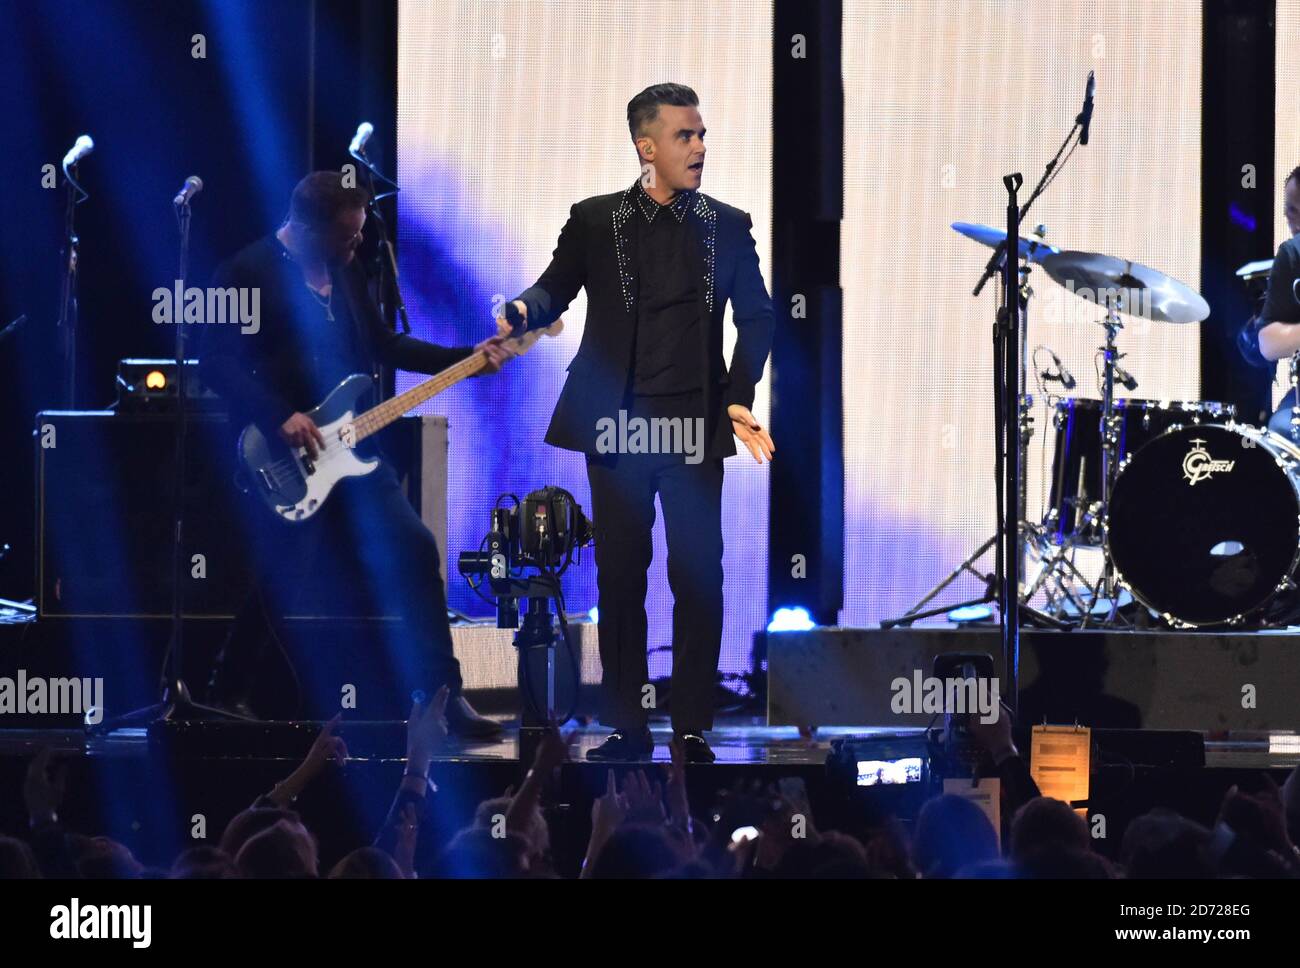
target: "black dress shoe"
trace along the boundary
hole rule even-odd
[[[458,695],[448,700],[445,713],[449,733],[463,738],[478,739],[490,739],[498,737],[502,734],[503,728],[501,724],[478,713],[463,695]]]
[[[717,758],[702,735],[693,733],[685,733],[675,737],[676,741],[681,744],[684,750],[686,762],[691,763],[713,763]]]
[[[652,758],[654,747],[653,737],[649,729],[638,732],[616,730],[598,747],[588,750],[586,756],[588,760],[603,761],[638,761]]]

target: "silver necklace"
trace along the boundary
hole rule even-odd
[[[333,289],[331,288],[329,295],[324,297],[314,288],[308,285],[308,289],[317,303],[324,308],[327,321],[334,321],[335,318],[332,312],[332,301]]]

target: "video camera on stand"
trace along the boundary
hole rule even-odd
[[[560,577],[576,561],[575,552],[594,541],[593,526],[574,497],[564,489],[551,486],[530,493],[521,501],[513,494],[500,495],[491,514],[491,529],[475,552],[461,552],[457,568],[477,594],[494,604],[497,612],[497,627],[516,629],[514,644],[519,651],[519,685],[524,698],[521,714],[521,728],[538,730],[572,717],[580,683],[580,659],[569,636]],[[569,653],[574,676],[573,707],[562,717],[556,717],[554,649],[558,638],[554,618],[559,615],[559,636]],[[546,693],[544,704],[539,702],[532,683],[533,654],[545,649]],[[521,628],[519,602],[526,602]],[[501,506],[506,497],[515,501],[512,507]],[[479,590],[486,584],[491,596]]]

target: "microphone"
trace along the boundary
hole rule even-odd
[[[62,167],[66,169],[76,164],[83,158],[94,150],[95,145],[92,138],[88,135],[80,135],[62,160]]]
[[[1057,355],[1050,348],[1042,347],[1053,360],[1053,369],[1041,371],[1041,377],[1045,382],[1060,381],[1066,390],[1073,390],[1077,385],[1077,380],[1064,365]]]
[[[374,132],[374,128],[372,124],[368,122],[362,122],[358,127],[349,148],[349,153],[354,156],[360,154],[364,154],[364,149]]]
[[[1094,107],[1095,83],[1095,71],[1089,71],[1083,107],[1076,120],[1082,127],[1079,144],[1087,146],[1089,139],[1089,129]]]
[[[1132,375],[1116,362],[1115,367],[1115,376],[1128,391],[1135,391],[1138,387],[1138,382]]]
[[[178,207],[188,205],[193,197],[199,193],[203,187],[203,181],[196,175],[192,175],[187,177],[181,189],[176,195],[173,200],[173,206]]]
[[[527,328],[527,321],[520,313],[512,300],[504,306],[503,317],[511,328],[510,336],[518,336],[523,334]]]

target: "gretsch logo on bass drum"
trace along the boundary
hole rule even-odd
[[[1182,463],[1184,476],[1192,486],[1218,472],[1231,472],[1236,462],[1232,460],[1213,460],[1206,448],[1204,439],[1193,439],[1192,447],[1185,456]]]

